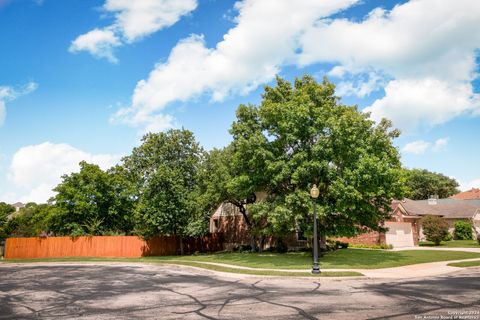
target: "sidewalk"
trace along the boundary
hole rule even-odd
[[[362,273],[364,275],[369,278],[387,279],[405,279],[421,277],[436,276],[450,273],[464,269],[463,268],[447,266],[447,264],[465,261],[476,261],[480,258],[475,258],[473,259],[469,259],[445,261],[426,263],[396,267],[377,269],[323,269],[320,264],[321,271],[350,271]],[[256,268],[220,263],[197,261],[190,261],[205,264],[227,267],[234,269],[255,270],[270,271],[293,272],[310,272],[312,269],[282,269],[260,268]],[[177,260],[170,260],[174,263]]]
[[[480,253],[480,248],[460,248],[462,247],[455,248],[435,247],[434,247],[414,246],[416,247],[405,247],[389,249],[389,251],[396,251],[415,250],[431,250],[436,251],[434,250],[449,251],[460,251],[469,252]]]

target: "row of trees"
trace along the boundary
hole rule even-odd
[[[101,170],[98,166],[84,162],[80,163],[80,172],[62,176],[62,181],[54,190],[57,194],[45,205],[29,204],[4,226],[4,233],[12,235],[38,235],[42,233],[59,235],[138,234],[147,237],[155,235],[199,235],[208,231],[208,219],[220,203],[227,201],[239,208],[253,236],[261,238],[268,235],[281,236],[297,230],[309,233],[312,219],[311,204],[308,191],[314,183],[320,187],[321,195],[318,201],[320,229],[323,235],[354,236],[365,227],[378,230],[381,221],[387,217],[391,200],[411,194],[413,198],[422,197],[418,189],[424,187],[424,183],[411,182],[430,172],[402,169],[398,150],[391,143],[399,134],[387,119],[376,124],[354,106],[344,106],[334,94],[334,85],[325,79],[320,84],[308,75],[291,83],[279,78],[275,87],[265,87],[260,106],[240,105],[230,131],[233,141],[227,147],[205,152],[189,130],[173,130],[144,136],[140,145],[118,165],[106,171]],[[431,188],[427,192],[449,195],[457,185],[446,183],[445,194]],[[268,196],[262,201],[256,201],[260,191]]]
[[[199,215],[202,210],[197,200],[199,192],[197,181],[200,167],[203,163],[205,153],[195,140],[192,133],[186,130],[171,130],[165,133],[149,134],[143,137],[141,146],[134,148],[131,154],[123,159],[121,164],[104,172],[98,165],[80,162],[80,172],[62,176],[62,181],[54,190],[57,194],[46,204],[39,205],[29,203],[10,219],[4,228],[5,232],[11,235],[30,236],[55,234],[56,235],[98,235],[137,234],[147,237],[160,234],[171,235],[192,235],[206,232],[206,214]]]

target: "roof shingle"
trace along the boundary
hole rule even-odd
[[[471,190],[465,191],[452,196],[449,198],[460,200],[471,200],[480,199],[480,189],[476,188],[472,188]]]
[[[430,215],[442,216],[447,219],[458,218],[460,219],[465,218],[472,218],[480,207],[473,203],[467,201],[448,199],[438,199],[436,205],[429,205],[427,200],[416,200],[406,199],[400,202],[403,208],[407,211],[409,215],[415,215],[419,216]],[[448,201],[441,201],[446,200]]]

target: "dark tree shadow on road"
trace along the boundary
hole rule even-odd
[[[0,267],[0,319],[66,319],[87,317],[97,319],[170,319],[197,318],[210,319],[247,318],[260,310],[276,310],[271,315],[267,312],[265,317],[273,319],[332,319],[340,313],[358,315],[355,319],[375,318],[369,314],[383,314],[377,319],[398,318],[446,309],[465,309],[479,307],[480,278],[477,273],[408,281],[392,281],[372,284],[369,280],[335,282],[327,287],[322,285],[322,280],[304,281],[304,285],[285,288],[273,281],[244,281],[218,278],[210,271],[189,272],[189,268],[172,266],[147,267],[135,265],[92,265],[13,266],[9,268]],[[358,303],[366,294],[387,299],[389,306],[382,310],[376,310],[370,305]],[[131,304],[130,296],[145,297],[145,301]],[[232,316],[232,310],[246,309],[240,315]]]
[[[397,301],[402,312],[394,313],[373,319],[389,319],[400,318],[409,315],[419,315],[425,313],[432,313],[447,309],[476,310],[478,313],[480,306],[480,280],[478,273],[472,275],[464,274],[461,276],[445,276],[419,280],[412,280],[403,282],[397,281],[389,283],[367,285],[362,289],[375,293],[380,296],[387,297]]]
[[[254,299],[261,303],[288,308],[298,314],[299,318],[315,319],[315,317],[297,306],[278,303],[268,287],[259,287],[255,284],[248,284],[237,281],[223,281],[208,275],[170,273],[166,272],[161,275],[133,266],[67,265],[66,266],[33,266],[0,270],[1,281],[0,286],[0,319],[37,319],[41,318],[58,319],[81,317],[92,315],[133,319],[144,319],[145,315],[136,317],[136,313],[150,312],[152,318],[156,318],[168,308],[181,307],[190,309],[183,312],[173,312],[179,319],[188,314],[193,314],[206,319],[222,319],[221,313],[230,302]],[[158,293],[163,291],[179,297],[175,303],[161,301],[147,306],[119,307],[104,306],[100,307],[91,306],[90,302],[107,298],[114,301],[118,297],[131,294],[141,294],[146,295]],[[180,288],[189,286],[191,283],[208,289],[217,288],[217,293],[199,299],[192,294],[182,292]],[[31,295],[42,292],[53,297],[49,299]],[[218,309],[218,312],[205,312],[206,309]],[[228,294],[236,291],[245,292],[242,294]],[[13,294],[13,292],[23,292],[23,294]]]

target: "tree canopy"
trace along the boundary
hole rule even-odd
[[[458,189],[459,185],[457,181],[453,178],[448,177],[440,173],[431,172],[424,169],[405,169],[404,173],[407,187],[407,197],[416,200],[428,199],[432,195],[437,195],[441,198],[447,198],[455,194],[460,193]]]
[[[122,233],[130,233],[133,228],[133,220],[131,214],[133,207],[133,201],[130,189],[130,184],[119,167],[115,167],[106,172],[101,169],[97,165],[80,162],[80,172],[62,176],[62,181],[54,190],[57,194],[52,200],[58,209],[58,216],[52,224],[52,230],[57,233],[98,235],[108,231]]]
[[[27,204],[22,208],[8,220],[4,228],[5,232],[11,236],[24,237],[32,237],[42,235],[46,235],[50,228],[55,215],[57,208],[46,204],[42,204],[38,205],[32,202]]]
[[[136,194],[139,200],[135,215],[137,231],[144,236],[163,235],[183,235],[187,233],[188,226],[192,221],[196,211],[195,194],[198,168],[203,158],[203,150],[195,140],[193,133],[187,130],[170,130],[164,133],[148,134],[143,137],[141,146],[134,148],[131,155],[123,159],[125,168],[136,183]]]
[[[10,234],[27,235],[51,234],[60,235],[135,234],[147,237],[158,235],[201,235],[208,231],[208,220],[220,203],[228,202],[236,206],[243,215],[253,236],[283,236],[296,231],[311,233],[312,205],[309,191],[314,183],[320,188],[320,195],[317,201],[320,232],[328,236],[352,236],[369,229],[382,230],[381,222],[388,217],[392,199],[408,196],[414,199],[426,199],[431,193],[446,197],[457,192],[458,182],[443,175],[419,169],[402,170],[398,151],[392,144],[399,134],[385,118],[377,124],[355,106],[343,105],[334,92],[334,85],[326,79],[320,82],[307,75],[291,83],[279,77],[274,86],[266,86],[259,105],[240,105],[236,112],[236,118],[231,127],[232,142],[226,147],[205,152],[190,131],[184,129],[145,134],[139,145],[115,167],[105,171],[93,164],[80,162],[80,171],[63,176],[62,181],[54,190],[57,194],[45,205],[29,204],[7,223],[6,218],[14,207],[0,203],[0,223]]]
[[[384,119],[378,125],[369,119],[369,115],[358,111],[355,106],[342,105],[334,93],[334,85],[325,79],[319,84],[310,75],[299,79],[292,84],[278,77],[276,87],[265,87],[260,106],[241,104],[237,110],[237,119],[232,126],[231,132],[234,140],[232,144],[233,156],[231,163],[235,174],[229,182],[242,197],[263,190],[268,194],[267,200],[250,205],[251,217],[261,227],[259,232],[279,235],[294,231],[299,228],[306,229],[311,225],[311,202],[308,192],[314,183],[319,186],[321,194],[318,200],[321,230],[328,235],[354,235],[366,226],[377,231],[380,222],[386,219],[392,198],[398,198],[404,193],[399,154],[391,141],[400,134],[391,128],[391,123]]]
[[[15,212],[15,208],[11,205],[4,202],[0,202],[0,239],[6,237],[7,235],[5,228],[9,215]]]

